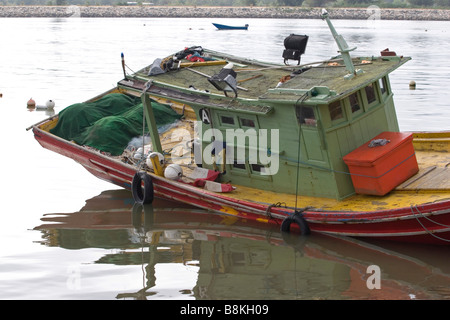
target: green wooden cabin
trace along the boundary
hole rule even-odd
[[[214,100],[211,96],[205,104],[190,104],[195,110],[201,123],[199,137],[203,150],[209,151],[214,146],[210,128],[218,130],[222,139],[216,142],[219,150],[223,141],[226,148],[226,154],[230,153],[230,148],[234,149],[234,161],[227,160],[224,168],[223,159],[217,157],[217,164],[209,164],[202,160],[203,167],[224,171],[221,181],[285,193],[298,193],[304,195],[342,199],[354,193],[352,181],[342,157],[382,132],[399,130],[388,74],[408,59],[395,57],[390,59],[380,58],[365,58],[354,61],[357,66],[361,61],[368,62],[361,66],[364,72],[350,80],[344,80],[345,70],[341,67],[321,66],[312,68],[286,82],[278,88],[270,88],[254,100],[239,97],[225,105],[222,97]],[[258,159],[254,157],[255,140],[266,138],[260,134],[261,129],[279,129],[279,146],[271,145],[270,133],[267,137],[267,147],[263,151],[258,140]],[[267,160],[261,164],[259,157],[259,152],[268,153],[272,158],[271,166],[278,154],[279,164],[277,172],[268,172]],[[229,130],[242,129],[245,139],[236,137],[233,145],[226,140]],[[245,149],[245,159],[237,153]],[[298,190],[294,182],[299,180]],[[205,113],[210,123],[205,122]]]
[[[194,146],[197,162],[204,167],[222,171],[221,180],[233,184],[284,193],[339,199],[355,194],[347,166],[341,158],[383,131],[399,131],[389,79],[389,74],[411,58],[400,57],[390,52],[381,56],[351,58],[345,41],[331,28],[341,52],[339,56],[319,64],[294,66],[275,65],[224,54],[205,49],[204,54],[212,58],[232,62],[237,88],[231,92],[221,91],[209,80],[223,71],[224,65],[210,65],[199,67],[183,68],[150,77],[152,84],[150,94],[182,103],[192,108],[197,116],[197,134]],[[139,72],[143,74],[148,72],[148,68]],[[209,159],[212,152],[215,159]]]

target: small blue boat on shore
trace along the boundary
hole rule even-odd
[[[222,30],[247,30],[249,25],[247,24],[246,24],[243,26],[230,26],[221,24],[213,23],[212,23],[217,29]]]

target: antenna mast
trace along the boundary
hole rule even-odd
[[[337,44],[342,57],[347,70],[350,73],[343,77],[348,80],[359,74],[363,72],[361,69],[355,69],[351,58],[349,52],[350,52],[356,49],[356,47],[350,48],[343,37],[339,35],[331,22],[329,18],[328,13],[325,9],[322,9],[322,19],[326,21],[335,40]]]

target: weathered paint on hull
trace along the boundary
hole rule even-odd
[[[358,237],[364,237],[411,242],[448,245],[450,237],[450,199],[439,202],[387,210],[360,212],[350,211],[304,211],[303,215],[312,232],[321,232],[338,235]],[[223,194],[212,193],[186,184],[172,181],[149,173],[153,180],[154,192],[157,197],[178,201],[206,209],[246,219],[275,224],[280,224],[285,217],[294,213],[293,209],[278,207],[271,207],[267,205],[249,201],[236,199]],[[131,181],[137,170],[131,166],[98,153],[66,141],[36,127],[32,127],[35,137],[43,147],[68,157],[79,163],[95,176],[106,181],[127,189],[131,189]]]

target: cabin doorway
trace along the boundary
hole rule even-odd
[[[308,161],[319,162],[323,163],[327,162],[326,151],[326,146],[325,142],[322,138],[320,119],[318,117],[315,107],[302,105],[300,106],[296,106],[296,114],[299,127],[299,137],[304,149],[301,150],[302,158]]]

